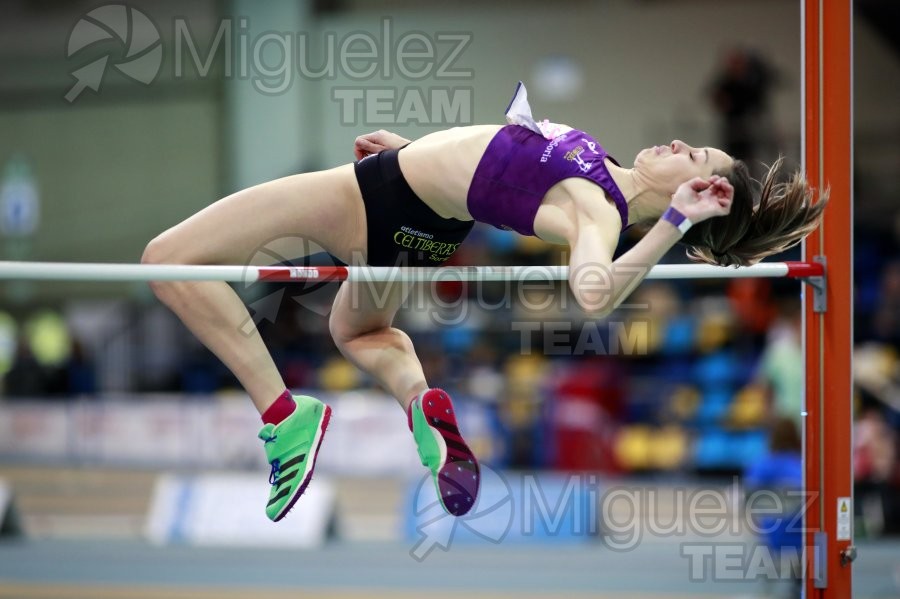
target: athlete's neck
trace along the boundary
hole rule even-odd
[[[669,195],[653,188],[647,181],[643,180],[635,169],[629,169],[618,166],[608,161],[607,166],[611,176],[625,198],[628,206],[628,224],[630,225],[642,222],[658,220],[670,203]]]

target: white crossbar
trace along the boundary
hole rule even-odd
[[[249,283],[259,281],[282,282],[329,281],[384,282],[453,281],[530,281],[567,280],[569,272],[568,266],[475,266],[453,267],[355,267],[333,266],[327,267],[175,265],[113,264],[91,263],[53,263],[0,261],[0,280],[89,281],[100,282],[123,281],[219,281]],[[799,277],[822,276],[824,269],[820,263],[778,262],[736,268],[697,264],[657,265],[648,274],[647,279],[713,279]]]

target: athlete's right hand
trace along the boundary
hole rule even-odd
[[[374,132],[357,137],[354,146],[354,153],[357,159],[360,160],[369,155],[374,154],[386,149],[398,149],[411,141],[391,132],[384,130],[379,130]]]

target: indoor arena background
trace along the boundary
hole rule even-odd
[[[417,287],[397,321],[413,338],[430,383],[454,394],[465,434],[485,465],[482,498],[473,516],[456,521],[436,510],[402,410],[340,356],[328,334],[328,313],[337,285],[237,285],[288,383],[331,404],[335,414],[310,491],[281,524],[269,524],[263,513],[268,468],[257,436],[258,417],[235,381],[143,284],[0,282],[0,598],[260,597],[277,594],[326,597],[588,597],[656,598],[794,596],[799,565],[798,480],[770,488],[754,483],[761,462],[799,463],[802,380],[799,281],[750,280],[645,282],[624,308],[599,323],[586,317],[562,285],[444,283]],[[354,137],[383,128],[411,138],[458,125],[499,123],[518,80],[526,82],[536,115],[591,131],[625,166],[640,149],[677,139],[730,150],[760,168],[783,154],[791,168],[799,165],[801,129],[800,3],[794,0],[647,0],[476,2],[381,0],[127,2],[7,0],[0,7],[0,260],[138,262],[148,240],[222,196],[262,181],[351,162]],[[900,469],[897,462],[900,400],[900,30],[894,2],[858,1],[854,24],[855,502],[855,597],[900,597]],[[478,224],[452,264],[559,264],[567,258],[561,248]],[[286,261],[274,239],[246,262]],[[675,248],[663,261],[684,262],[684,248]],[[799,248],[774,259],[800,259]]]

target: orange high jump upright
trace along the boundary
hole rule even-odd
[[[808,499],[804,522],[804,586],[806,599],[847,599],[851,597],[851,564],[856,552],[852,544],[853,526],[852,434],[852,301],[853,279],[852,246],[853,202],[852,177],[853,160],[852,97],[852,0],[801,0],[801,26],[803,38],[804,108],[803,159],[807,176],[816,190],[830,189],[830,204],[825,212],[823,224],[804,244],[804,260],[826,260],[826,284],[819,293],[813,285],[804,285],[805,399],[804,438],[805,488]]]

